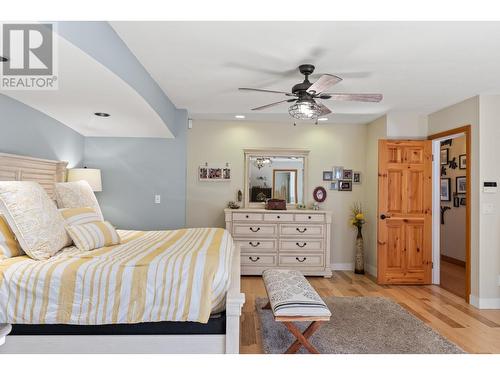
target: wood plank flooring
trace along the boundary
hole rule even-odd
[[[466,275],[465,266],[457,265],[441,259],[440,266],[440,286],[444,289],[461,297],[465,299],[465,283]]]
[[[378,296],[390,298],[467,352],[472,353],[500,353],[500,310],[479,310],[465,303],[463,299],[436,285],[420,286],[379,286],[371,276],[356,275],[352,272],[335,271],[331,279],[313,277],[307,278],[322,297],[333,296]],[[261,277],[246,276],[241,281],[243,291],[246,295],[246,302],[243,308],[241,323],[240,353],[263,353],[259,319],[255,309],[255,298],[260,297],[267,297]]]

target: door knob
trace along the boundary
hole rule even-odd
[[[386,220],[384,219],[389,218],[391,217],[385,214],[381,214],[380,217],[381,220]]]

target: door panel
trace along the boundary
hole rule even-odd
[[[379,186],[378,231],[378,282],[384,284],[431,284],[432,261],[432,154],[431,141],[396,141],[380,140],[379,145]]]

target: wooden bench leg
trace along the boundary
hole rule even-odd
[[[269,301],[262,309],[269,310],[271,309],[271,306]]]
[[[318,350],[311,344],[308,340],[314,333],[319,327],[323,323],[320,321],[313,321],[307,328],[303,333],[297,328],[293,322],[283,322],[290,332],[295,336],[297,340],[288,348],[285,354],[291,354],[295,353],[299,350],[301,346],[304,346],[310,353],[315,354],[319,354]]]

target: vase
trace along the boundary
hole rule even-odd
[[[358,274],[364,274],[364,247],[362,234],[361,227],[358,227],[358,231],[356,239],[356,243],[355,264],[355,273]]]

